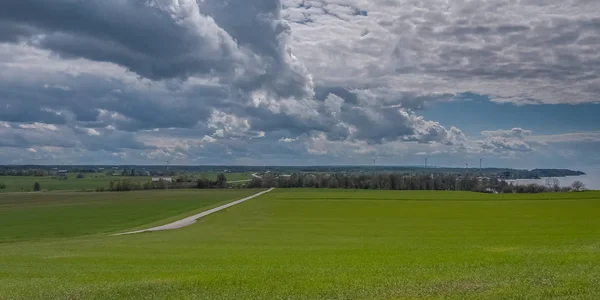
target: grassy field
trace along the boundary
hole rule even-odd
[[[251,173],[225,173],[225,175],[228,181],[239,181],[251,179]],[[213,180],[216,180],[217,176],[220,173],[202,173],[195,175],[196,179],[202,177]]]
[[[108,188],[111,181],[118,180],[129,180],[133,182],[147,182],[151,180],[151,177],[143,177],[139,176],[135,177],[123,176],[115,177],[103,175],[105,174],[94,175],[86,174],[85,178],[79,179],[76,178],[76,174],[70,174],[67,180],[57,178],[50,176],[39,177],[35,176],[0,176],[0,181],[6,185],[4,192],[27,192],[32,191],[35,182],[39,182],[42,190],[45,191],[64,191],[93,190],[99,187]]]
[[[191,214],[195,211],[203,211],[218,205],[253,194],[260,190],[182,190],[172,191],[160,190],[123,193],[38,193],[10,194],[0,195],[0,243],[24,240],[46,239],[115,232],[119,230],[132,228],[172,219],[176,220]]]
[[[59,228],[72,222],[70,217],[44,219],[45,210],[38,210],[30,220],[42,222],[44,226],[9,226],[23,217],[17,217],[2,224],[2,235],[18,239],[0,243],[0,299],[341,299],[600,299],[600,196],[598,192],[526,195],[488,195],[454,192],[347,191],[337,190],[279,190],[209,216],[191,226],[179,230],[114,237],[86,234],[117,229],[100,227],[98,222],[77,222],[72,225],[88,229],[67,235],[53,233],[48,228]],[[0,222],[15,209],[16,198],[2,197],[0,201]],[[120,218],[111,210],[97,210],[98,217],[107,219],[106,227]],[[35,205],[24,204],[20,209],[24,217]],[[134,211],[135,207],[126,205],[121,210]],[[61,203],[61,199],[53,198],[44,201]],[[124,222],[121,227],[140,225]],[[58,214],[51,209],[46,214]]]
[[[77,179],[75,174],[69,174],[68,180],[62,180],[52,176],[39,177],[31,176],[0,176],[0,183],[6,184],[6,189],[0,192],[27,192],[32,190],[35,182],[39,182],[43,191],[63,191],[67,190],[71,191],[94,190],[99,187],[108,188],[111,181],[118,180],[128,180],[132,182],[137,182],[144,183],[150,181],[152,177],[137,176],[133,177],[129,176],[107,176],[104,174],[85,174],[85,178]],[[226,173],[227,181],[236,181],[249,179],[252,175],[248,173]],[[199,173],[190,175],[193,179],[205,178],[215,180],[219,173]]]

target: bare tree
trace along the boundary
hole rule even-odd
[[[585,184],[583,182],[579,181],[575,181],[571,186],[574,192],[575,191],[581,191],[585,190]]]
[[[550,177],[545,179],[545,184],[548,189],[548,190],[555,191],[559,191],[560,189],[560,181],[556,178],[555,178]]]
[[[553,185],[553,180],[551,179],[554,179],[549,177],[545,179],[545,185],[546,185],[548,189],[552,189]]]
[[[552,183],[552,187],[554,190],[556,192],[560,191],[560,180],[556,178],[553,178]]]

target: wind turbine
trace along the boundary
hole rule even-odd
[[[374,156],[372,160],[373,162],[373,176],[375,173],[375,165],[378,158],[377,157],[376,155],[375,158]]]
[[[167,166],[167,170],[166,174],[167,172],[166,176],[170,176],[169,169],[171,161],[172,160],[168,159],[166,161]],[[169,185],[169,181],[168,183],[167,181],[165,185],[167,190],[168,190]]]

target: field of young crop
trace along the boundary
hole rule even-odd
[[[6,186],[5,192],[32,192],[35,181],[39,183],[42,191],[69,191],[94,190],[99,187],[108,188],[111,181],[118,180],[129,180],[133,182],[147,182],[151,180],[151,177],[143,177],[139,176],[135,177],[123,176],[115,177],[102,174],[85,174],[85,178],[77,179],[75,174],[70,174],[67,179],[59,179],[58,177],[50,176],[0,176],[0,183],[4,183]]]
[[[34,183],[38,182],[43,191],[70,191],[93,190],[97,188],[108,188],[111,181],[120,180],[127,180],[133,182],[145,183],[150,181],[152,177],[138,176],[108,176],[99,173],[97,174],[84,174],[84,178],[77,179],[75,174],[69,174],[68,179],[59,179],[58,177],[50,176],[39,177],[33,176],[0,176],[0,184],[3,184],[7,187],[3,190],[0,190],[0,194],[3,192],[28,192],[33,190]],[[227,181],[235,181],[246,180],[252,177],[250,173],[226,173]],[[198,173],[189,175],[191,179],[205,178],[215,180],[219,173]]]
[[[203,211],[222,204],[248,196],[260,190],[176,190],[172,191],[160,190],[122,193],[107,192],[103,193],[24,193],[0,195],[0,243],[12,242],[20,240],[31,240],[94,235],[150,225],[171,220],[176,220],[199,211]]]
[[[600,299],[600,192],[526,195],[488,195],[454,192],[356,191],[334,190],[277,190],[206,217],[191,226],[176,230],[121,236],[108,236],[104,233],[139,227],[144,223],[157,223],[161,219],[183,214],[184,206],[196,211],[255,191],[171,191],[109,194],[77,193],[70,199],[48,194],[32,195],[0,195],[0,299],[416,299],[553,299]],[[164,212],[180,201],[185,203],[170,212]],[[199,199],[213,199],[210,205]],[[186,202],[197,198],[198,205]],[[150,219],[149,214],[161,214]]]

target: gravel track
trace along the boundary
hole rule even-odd
[[[254,198],[260,196],[273,190],[275,188],[273,188],[263,191],[236,201],[231,202],[226,204],[197,214],[168,224],[156,227],[140,230],[128,232],[113,234],[112,236],[126,235],[147,232],[168,230],[172,230],[188,226],[194,224],[196,220],[211,214],[222,210],[241,203]]]

